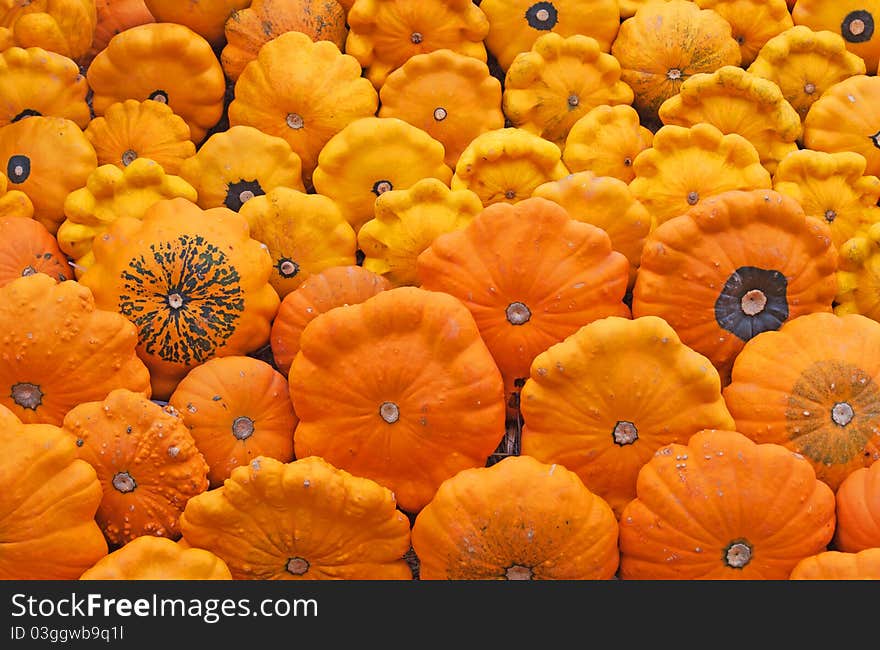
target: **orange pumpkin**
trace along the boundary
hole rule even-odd
[[[628,280],[629,263],[623,255],[613,250],[607,233],[596,226],[573,219],[565,209],[548,199],[531,197],[513,205],[502,203],[486,208],[464,228],[438,236],[418,258],[418,273],[422,288],[454,295],[470,310],[482,337],[501,371],[508,395],[517,391],[516,384],[529,376],[529,369],[535,356],[595,319],[610,316],[629,316],[629,310],[623,302]]]
[[[155,22],[155,17],[147,8],[144,0],[95,0],[96,16],[96,21],[91,48],[76,61],[86,70],[94,57],[107,46],[112,37],[128,28],[147,23]]]
[[[638,473],[635,498],[625,506],[620,519],[620,579],[662,580],[785,580],[800,560],[826,550],[835,527],[834,494],[829,486],[816,478],[809,462],[778,444],[757,444],[737,431],[705,430],[695,433],[686,444],[671,444],[659,449]]]
[[[607,580],[613,578],[618,567],[618,523],[608,504],[584,486],[576,474],[561,465],[542,463],[528,456],[510,456],[491,466],[463,470],[443,483],[432,500],[418,513],[412,528],[412,546],[419,560],[420,580]]]
[[[745,344],[733,366],[731,383],[724,389],[724,396],[739,431],[760,443],[770,442],[782,445],[806,458],[813,466],[817,477],[835,490],[850,472],[880,459],[880,359],[873,359],[868,352],[880,344],[880,323],[859,314],[840,316],[830,313],[811,313],[802,315],[785,323],[776,331],[758,335]]]
[[[847,552],[857,552],[870,548],[880,548],[880,462],[874,461],[869,466],[855,469],[841,482],[836,492],[836,511],[837,521],[833,543],[836,549]]]
[[[273,358],[280,371],[286,376],[300,347],[300,338],[305,327],[317,316],[336,307],[360,303],[381,291],[392,288],[391,282],[382,276],[357,265],[346,265],[329,267],[313,274],[283,298],[272,324],[270,339]]]
[[[880,548],[870,548],[859,552],[843,552],[835,550],[826,551],[802,559],[792,570],[789,580],[880,580]]]
[[[177,24],[187,27],[207,41],[213,47],[220,48],[225,38],[224,27],[231,14],[250,5],[251,0],[201,0],[191,3],[182,3],[177,0],[144,0],[144,4],[158,22],[169,24]]]
[[[827,224],[805,214],[797,201],[771,190],[733,190],[707,198],[684,214],[661,224],[647,238],[633,292],[633,316],[655,315],[665,319],[676,331],[684,343],[709,358],[720,372],[723,384],[728,383],[731,366],[746,342],[762,332],[777,329],[786,321],[808,313],[820,311],[830,312],[837,289],[837,253]]]
[[[181,418],[141,394],[124,389],[113,389],[102,401],[82,402],[66,414],[62,428],[76,445],[78,456],[94,467],[102,486],[103,496],[95,517],[111,547],[117,548],[142,535],[154,535],[176,539],[180,537],[178,518],[189,498],[208,489],[208,467]]]
[[[108,546],[94,518],[103,493],[93,466],[78,458],[74,441],[56,426],[45,424],[24,424],[8,409],[0,405],[0,489],[4,496],[3,516],[0,520],[0,580],[74,580],[85,570],[107,554]]]
[[[632,320],[613,316],[593,321],[536,356],[519,397],[522,416],[522,452],[546,463],[556,463],[575,472],[589,489],[609,503],[618,517],[627,503],[636,496],[636,479],[639,471],[658,449],[670,443],[686,443],[691,435],[704,428],[732,428],[735,424],[722,398],[720,377],[708,359],[683,344],[672,328],[660,318],[647,316]]]
[[[296,458],[317,455],[343,470],[373,480],[393,491],[402,510],[416,513],[430,501],[440,483],[464,468],[483,466],[505,433],[505,409],[502,377],[468,309],[457,298],[442,292],[406,286],[384,290],[360,303],[331,309],[315,317],[302,331],[299,350],[288,375],[291,398],[299,420],[294,439]]]
[[[133,539],[121,547],[108,554],[82,573],[79,580],[231,580],[231,573],[223,560],[206,549],[189,548],[167,538],[150,535],[142,535]]]
[[[12,217],[0,217],[0,287],[20,277],[41,273],[48,275],[58,281],[72,279],[74,275],[66,257],[59,247],[57,241],[41,223],[30,218]]]
[[[329,40],[342,51],[348,31],[346,19],[346,11],[340,3],[334,0],[254,0],[243,7],[232,12],[224,26],[225,43],[220,56],[222,66],[227,77],[233,81],[237,80],[246,65],[256,58],[262,45],[284,33],[291,31],[303,32],[313,40]]]
[[[867,71],[875,72],[880,64],[880,31],[875,23],[880,15],[880,2],[876,0],[837,0],[833,2],[825,2],[821,0],[799,0],[791,9],[793,21],[797,25],[805,25],[816,31],[829,30],[841,35],[846,42],[846,49],[864,59]]]
[[[137,331],[131,323],[114,310],[97,309],[91,291],[73,279],[60,282],[42,272],[17,278],[0,288],[0,329],[4,334],[0,341],[0,402],[25,423],[47,423],[60,425],[66,412],[82,402],[103,399],[111,389],[122,387],[150,396],[150,380],[147,368],[136,355]]]
[[[234,579],[279,580],[411,580],[413,574],[403,557],[410,547],[410,525],[406,516],[398,510],[394,492],[370,480],[338,469],[319,457],[310,457],[287,463],[260,457],[234,470],[223,486],[191,498],[180,518],[183,540],[189,547],[207,549],[225,561]]]
[[[209,467],[208,477],[211,488],[220,486],[236,467],[247,464],[257,456],[266,456],[285,462],[293,460],[293,435],[297,420],[290,399],[288,385],[284,376],[264,361],[246,356],[228,356],[211,359],[195,367],[183,378],[167,401],[180,415]]]
[[[793,20],[785,0],[694,0],[700,8],[713,10],[730,23],[733,38],[739,43],[741,55],[740,65],[745,68],[751,64],[760,50],[767,41],[789,28],[793,27]]]

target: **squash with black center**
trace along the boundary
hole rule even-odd
[[[875,73],[880,63],[880,26],[876,23],[880,15],[880,0],[837,0],[833,2],[825,2],[821,0],[798,0],[792,9],[792,17],[795,24],[807,26],[816,31],[827,30],[840,34],[845,41],[848,50],[862,58],[869,73]]]

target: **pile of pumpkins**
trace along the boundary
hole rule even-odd
[[[251,0],[33,0],[0,6],[0,513],[0,579],[459,579],[880,579],[880,37],[878,0]]]

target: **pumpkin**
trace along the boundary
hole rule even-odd
[[[374,481],[339,469],[319,457],[309,457],[286,463],[270,458],[258,458],[234,470],[223,486],[189,499],[180,520],[184,541],[192,547],[207,549],[224,560],[234,579],[280,580],[411,580],[412,573],[403,557],[410,547],[410,522],[398,509],[394,493]]]
[[[309,276],[298,287],[283,297],[271,329],[270,342],[274,362],[284,376],[288,375],[291,365],[300,348],[300,339],[304,329],[315,317],[335,307],[360,303],[379,292],[393,287],[388,279],[361,266],[351,264],[326,268]]]
[[[629,263],[623,255],[613,250],[607,233],[598,227],[574,219],[558,204],[540,197],[531,197],[512,205],[503,203],[487,207],[463,229],[440,235],[418,258],[418,276],[424,289],[445,292],[459,299],[471,312],[481,335],[503,375],[507,397],[519,392],[516,384],[529,376],[529,368],[535,356],[595,319],[611,316],[629,316],[629,310],[623,301],[628,279]]]
[[[621,78],[620,64],[614,56],[602,51],[596,39],[578,34],[564,37],[555,32],[547,32],[534,42],[530,51],[518,54],[508,68],[505,76],[502,102],[503,110],[512,126],[523,128],[555,143],[562,149],[571,126],[591,108],[601,105],[629,105],[633,100],[633,90]]]
[[[93,91],[92,106],[96,116],[101,116],[112,104],[129,99],[141,101],[149,99],[168,104],[174,112],[185,120],[190,130],[190,137],[195,144],[200,144],[209,129],[219,122],[223,112],[226,86],[223,70],[209,43],[201,36],[182,24],[156,21],[128,28],[112,38],[105,49],[96,55],[86,73],[88,84]]]
[[[736,424],[736,429],[759,443],[770,442],[782,445],[803,456],[813,465],[816,476],[835,490],[849,473],[880,459],[880,361],[871,358],[870,353],[880,341],[880,323],[859,314],[840,316],[830,313],[810,313],[791,320],[780,327],[778,331],[755,337],[744,346],[733,365],[731,382],[724,390],[724,396]]]
[[[873,75],[853,75],[830,86],[810,108],[803,122],[803,143],[806,148],[827,152],[850,151],[863,155],[867,161],[866,174],[880,176],[880,116],[875,109],[880,98],[880,77]]]
[[[239,125],[210,135],[194,155],[184,161],[180,168],[180,175],[194,187],[198,197],[196,203],[205,209],[224,206],[237,213],[246,201],[281,186],[305,191],[302,179],[302,165],[299,157],[282,138],[266,134],[251,126]]]
[[[552,31],[566,37],[578,34],[594,38],[599,44],[603,52],[609,52],[620,27],[620,12],[617,0],[555,0],[549,1],[519,0],[483,0],[479,6],[488,19],[489,28],[485,38],[486,47],[505,72],[518,54],[529,51],[536,40],[547,32]]]
[[[122,216],[140,219],[151,205],[159,200],[180,197],[196,201],[196,190],[180,177],[165,173],[159,164],[147,158],[138,158],[123,169],[108,163],[97,167],[89,176],[84,186],[69,193],[64,203],[65,220],[61,224],[57,232],[58,244],[64,252],[72,258],[77,277],[81,277],[83,272],[93,263],[92,243],[95,237],[103,235],[113,221]]]
[[[839,248],[838,289],[833,312],[839,315],[858,313],[880,321],[880,225],[875,223],[862,233],[843,243]]]
[[[208,489],[208,467],[181,418],[139,393],[120,388],[111,390],[103,400],[80,403],[65,415],[62,428],[76,444],[78,456],[93,466],[101,483],[103,495],[95,517],[111,548],[115,549],[142,535],[152,535],[176,539],[180,537],[178,519],[188,499]]]
[[[652,144],[653,132],[642,125],[637,111],[629,104],[595,106],[572,124],[562,148],[562,161],[572,173],[589,171],[598,176],[611,176],[629,184],[634,177],[632,165],[637,155]]]
[[[18,190],[27,195],[33,206],[33,217],[41,223],[54,235],[64,220],[64,202],[68,193],[85,185],[88,177],[96,168],[97,162],[95,150],[76,123],[66,118],[50,116],[33,116],[0,127],[0,166],[0,171],[5,171],[10,189]]]
[[[364,75],[379,90],[389,74],[413,56],[440,49],[447,49],[486,62],[487,54],[484,40],[489,30],[489,21],[479,6],[469,0],[424,0],[416,4],[406,0],[361,0],[351,6],[347,13],[348,31],[344,48],[345,52],[356,58],[364,70]]]
[[[33,204],[27,194],[19,190],[9,188],[8,180],[4,172],[0,172],[0,218],[12,218],[23,217],[29,219],[33,217],[34,211]]]
[[[713,10],[730,23],[733,38],[739,43],[741,58],[740,65],[745,68],[753,62],[757,54],[766,42],[794,25],[786,0],[694,0],[699,8]]]
[[[422,130],[398,118],[372,116],[352,121],[330,139],[321,150],[312,178],[315,191],[336,201],[347,221],[357,233],[362,225],[374,217],[374,204],[377,197],[388,190],[408,188],[421,179],[429,177],[438,179],[448,185],[454,172],[446,163],[443,145]]]
[[[152,100],[140,101],[129,99],[108,106],[103,115],[92,119],[83,132],[94,148],[97,156],[98,165],[112,164],[123,169],[140,156],[158,163],[167,174],[177,174],[183,161],[196,153],[196,147],[190,137],[190,130],[185,120],[174,112],[167,104]]]
[[[725,134],[737,133],[751,142],[757,150],[762,163],[770,174],[774,173],[779,160],[799,147],[797,143],[803,131],[800,116],[787,101],[776,83],[753,74],[737,66],[726,65],[713,72],[694,75],[682,84],[679,93],[664,101],[658,110],[658,116],[664,125],[692,126],[700,122],[709,122]]]
[[[219,49],[223,45],[225,37],[224,27],[227,21],[233,12],[247,7],[251,4],[251,0],[202,0],[192,3],[182,3],[176,0],[144,0],[144,4],[158,22],[168,24],[177,24],[185,26],[207,41],[211,46]]]
[[[441,234],[463,228],[482,211],[483,207],[480,197],[470,190],[452,190],[440,180],[428,177],[418,181],[409,188],[385,192],[376,198],[373,217],[358,230],[358,249],[364,253],[363,267],[387,278],[393,286],[418,285],[417,257]]]
[[[845,41],[847,49],[864,60],[868,71],[875,72],[880,62],[880,32],[876,28],[876,21],[880,14],[880,0],[838,0],[833,3],[823,2],[819,0],[799,0],[791,10],[793,20],[796,25],[804,25],[816,31],[827,30],[840,34]]]
[[[536,356],[519,397],[522,417],[522,453],[546,463],[555,463],[576,473],[589,489],[609,503],[617,516],[636,494],[636,479],[639,471],[660,447],[673,443],[686,444],[691,435],[704,428],[733,428],[734,422],[722,398],[720,377],[708,359],[682,343],[673,329],[663,319],[653,316],[630,319],[611,316],[593,321]]]
[[[344,217],[337,203],[327,196],[315,193],[305,193],[288,187],[276,187],[265,195],[255,197],[244,204],[239,213],[247,220],[252,237],[266,246],[271,259],[270,283],[281,299],[298,287],[313,274],[332,266],[355,264],[357,247],[356,233]]]
[[[662,224],[647,236],[633,293],[632,310],[634,317],[653,315],[666,319],[684,343],[709,358],[720,372],[723,384],[728,383],[732,363],[747,341],[762,332],[777,329],[786,321],[811,312],[830,312],[837,289],[837,253],[827,224],[805,214],[796,200],[771,190],[732,190],[705,199],[685,213]]]
[[[353,56],[344,53],[330,41],[313,41],[305,34],[293,31],[281,34],[261,47],[256,59],[247,64],[234,85],[234,97],[228,107],[229,126],[243,124],[255,127],[267,134],[284,138],[301,158],[304,183],[309,187],[319,153],[331,137],[356,118],[375,115],[378,107],[378,93],[371,83],[362,76],[361,66]]]
[[[103,494],[93,466],[78,458],[74,442],[56,426],[47,424],[24,424],[8,409],[0,405],[0,482],[0,489],[4,496],[3,514],[0,525],[0,580],[74,580],[85,570],[107,554],[108,546],[94,518]]]
[[[837,33],[826,30],[815,31],[804,25],[795,25],[768,40],[748,67],[748,72],[775,82],[780,88],[784,96],[803,120],[812,104],[832,85],[854,75],[865,74],[866,70],[864,60],[849,51],[843,38]]]
[[[232,580],[231,573],[223,560],[206,549],[188,548],[167,538],[150,535],[141,535],[103,557],[79,576],[79,580]]]
[[[414,55],[388,75],[379,90],[379,102],[378,117],[393,117],[401,119],[421,129],[443,144],[446,164],[453,168],[465,147],[479,134],[505,126],[505,117],[502,111],[502,83],[491,74],[488,65],[482,60],[447,49],[439,49],[427,53]]]
[[[441,482],[465,468],[483,466],[505,433],[505,408],[502,377],[469,310],[460,300],[446,293],[408,286],[381,291],[360,303],[331,309],[315,317],[301,332],[300,347],[288,374],[291,399],[299,420],[293,441],[297,459],[315,455],[354,475],[371,479],[393,491],[400,509],[414,514],[430,501]]]
[[[833,545],[838,550],[848,552],[857,552],[870,548],[880,547],[880,463],[874,462],[867,466],[855,469],[843,479],[836,491],[836,514],[837,520]]]
[[[0,288],[0,331],[5,332],[0,344],[0,405],[7,406],[22,422],[60,425],[66,413],[80,402],[103,399],[111,389],[121,387],[150,396],[150,380],[147,368],[136,355],[137,333],[132,324],[115,311],[96,308],[92,294],[87,288],[74,280],[59,281],[43,272],[17,278]]]
[[[857,553],[829,550],[804,558],[793,568],[789,580],[880,580],[880,548],[870,548]]]
[[[166,400],[180,380],[193,367],[215,356],[243,354],[258,349],[268,342],[270,324],[279,304],[279,297],[269,283],[271,259],[264,246],[249,237],[246,219],[225,207],[203,210],[187,199],[181,197],[156,201],[141,218],[118,217],[102,236],[93,241],[94,262],[78,280],[93,291],[97,305],[119,312],[137,327],[138,353],[149,368],[154,399]]]
[[[113,36],[129,28],[148,23],[156,22],[155,18],[146,6],[144,0],[95,0],[96,16],[96,22],[91,45],[87,52],[77,59],[77,63],[86,69],[97,54],[105,48]]]
[[[809,462],[779,444],[758,444],[737,431],[707,429],[694,434],[686,444],[674,443],[660,448],[638,473],[636,488],[637,496],[625,506],[620,519],[620,579],[677,580],[785,580],[799,560],[827,549],[835,527],[834,494],[829,486],[816,478]]]
[[[211,359],[195,367],[183,378],[167,401],[180,415],[209,467],[208,477],[211,488],[220,486],[236,467],[246,465],[257,456],[266,456],[285,462],[293,460],[293,435],[297,420],[290,399],[287,381],[284,376],[264,361],[246,356],[228,356]]]
[[[852,237],[865,231],[874,223],[880,222],[880,177],[865,174],[866,160],[862,155],[849,151],[830,153],[803,149],[792,153],[781,160],[773,179],[773,189],[798,200],[807,215],[825,220],[829,224],[835,246],[840,247]]]
[[[60,54],[37,47],[27,48],[11,47],[0,52],[0,126],[34,115],[47,115],[68,118],[83,129],[91,119],[91,112],[86,100],[88,88],[85,78],[74,61]]]
[[[335,0],[254,0],[241,9],[233,11],[224,24],[225,43],[221,51],[220,60],[227,78],[236,81],[247,63],[256,58],[261,46],[285,32],[294,31],[305,33],[313,40],[328,40],[343,51],[348,31],[345,8]]]
[[[623,21],[610,51],[621,66],[621,79],[632,88],[634,95],[633,104],[646,124],[652,125],[658,121],[658,109],[663,102],[679,92],[683,83],[695,74],[712,72],[725,65],[739,65],[742,59],[739,45],[732,35],[730,23],[712,9],[701,9],[696,3],[684,0],[672,0],[668,2],[653,2],[640,5],[632,16]]]
[[[560,148],[555,144],[524,129],[513,127],[506,127],[481,133],[469,143],[457,161],[450,184],[452,190],[470,189],[480,197],[484,207],[500,202],[514,203],[530,197],[536,187],[543,183],[560,179],[570,173],[562,161]]]
[[[629,263],[629,289],[634,284],[645,238],[654,225],[652,215],[634,196],[625,182],[615,177],[597,175],[588,170],[571,174],[556,181],[551,181],[538,186],[532,196],[548,199],[562,206],[572,218],[601,228],[608,234],[613,249],[625,255]]]
[[[664,125],[655,133],[651,147],[640,153],[633,162],[634,179],[628,184],[633,196],[645,206],[654,218],[657,225],[682,214],[708,197],[730,190],[770,189],[772,185],[771,175],[763,165],[758,152],[752,143],[744,137],[735,133],[724,133],[710,123],[697,123],[691,126]]]
[[[0,287],[20,277],[41,273],[51,276],[58,282],[73,278],[73,274],[64,254],[59,248],[56,240],[43,225],[33,219],[17,217],[0,217]]]
[[[72,59],[76,59],[87,52],[91,46],[97,19],[96,5],[94,0],[38,0],[34,1],[4,0],[0,6],[0,41],[23,48],[37,47],[57,53]]]
[[[463,470],[443,483],[432,500],[418,513],[412,528],[412,546],[419,559],[421,580],[612,580],[618,567],[618,523],[609,505],[600,497],[586,488],[577,475],[561,465],[542,463],[528,456],[510,456],[490,466]]]

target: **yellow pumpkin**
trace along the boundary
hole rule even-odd
[[[762,164],[757,150],[746,138],[735,133],[725,134],[710,123],[697,123],[692,126],[663,125],[654,135],[652,146],[639,154],[633,164],[634,178],[628,185],[634,197],[648,209],[657,225],[686,212],[705,198],[730,190],[769,189],[772,184],[771,175]]]
[[[479,59],[447,49],[440,49],[427,53],[414,55],[389,74],[379,90],[379,117],[396,117],[418,127],[443,144],[446,164],[453,168],[463,150],[472,139],[483,132],[504,127],[505,117],[502,111],[502,84],[490,71],[488,65]]]
[[[251,4],[251,0],[200,0],[196,2],[181,2],[177,0],[144,0],[144,4],[158,22],[178,24],[185,26],[201,36],[214,47],[220,48],[223,44],[225,37],[224,28],[227,20],[234,11],[245,8]]]
[[[484,209],[480,197],[470,190],[452,190],[440,180],[433,178],[423,178],[407,189],[387,191],[376,198],[373,218],[366,222],[357,233],[358,248],[364,253],[362,267],[389,279],[391,286],[418,285],[417,258],[440,234],[461,229]]]
[[[94,262],[94,256],[91,251],[94,238],[102,235],[117,218],[125,216],[140,219],[149,207],[159,200],[180,197],[196,201],[196,190],[180,177],[167,174],[156,162],[146,158],[139,158],[123,169],[111,164],[100,165],[90,174],[84,186],[69,193],[64,203],[65,219],[58,228],[57,237],[61,250],[72,259],[77,279]]]
[[[880,177],[880,114],[876,109],[880,100],[880,77],[866,74],[850,76],[830,86],[810,108],[803,122],[803,143],[806,148],[828,152],[852,151],[863,155],[867,161],[866,173]]]
[[[34,209],[33,204],[27,194],[21,191],[9,187],[8,180],[4,172],[0,172],[0,218],[17,217],[32,218],[34,214]]]
[[[821,0],[798,0],[792,9],[792,17],[795,24],[807,26],[814,30],[829,30],[839,34],[844,38],[848,50],[862,58],[869,73],[875,73],[880,63],[880,30],[877,30],[876,22],[880,14],[880,0],[836,0],[832,2],[825,2]]]
[[[753,61],[759,51],[768,40],[794,25],[786,0],[694,0],[699,8],[713,10],[730,23],[733,38],[739,43],[742,67],[748,67]]]
[[[103,115],[93,118],[83,132],[96,150],[98,165],[111,164],[123,169],[138,157],[148,158],[159,164],[167,174],[177,174],[183,161],[195,154],[196,148],[191,138],[190,129],[185,120],[174,112],[167,104],[149,99],[142,101],[129,99],[109,105]]]
[[[486,47],[505,72],[518,53],[529,51],[536,40],[548,31],[553,31],[565,37],[579,34],[594,38],[599,44],[603,52],[609,52],[620,27],[620,12],[617,0],[559,0],[545,1],[525,0],[483,0],[479,5],[489,21],[489,30],[485,38]]]
[[[229,126],[242,124],[255,127],[267,134],[284,138],[300,157],[303,169],[303,179],[307,188],[311,186],[311,177],[318,160],[318,155],[329,139],[354,119],[374,115],[378,107],[378,93],[369,80],[363,78],[361,66],[353,56],[343,53],[330,41],[314,41],[301,32],[286,32],[268,42],[260,49],[256,59],[247,64],[234,85],[234,97],[228,108]]]
[[[875,223],[880,222],[880,177],[865,174],[866,162],[864,156],[850,151],[831,153],[803,149],[792,153],[781,160],[773,179],[773,190],[797,199],[807,215],[825,220],[829,224],[834,245],[839,247],[852,237],[863,233]]]
[[[277,187],[264,195],[258,196],[246,202],[238,213],[247,220],[251,237],[265,245],[271,259],[271,271],[269,281],[281,299],[297,288],[313,274],[329,267],[355,264],[357,247],[356,233],[345,218],[336,202],[324,195],[304,192],[286,187]]]
[[[799,115],[787,101],[776,83],[753,74],[737,66],[726,65],[713,72],[695,75],[682,84],[679,93],[664,101],[658,110],[658,115],[663,123],[690,127],[699,122],[708,122],[726,134],[737,133],[751,142],[758,151],[761,161],[770,174],[774,173],[779,160],[799,147],[797,143],[803,131]]]
[[[609,235],[613,249],[625,255],[630,264],[628,288],[633,287],[645,239],[654,225],[653,217],[643,204],[634,196],[627,184],[620,179],[608,176],[599,176],[588,170],[571,174],[556,181],[551,181],[538,186],[532,196],[548,199],[562,206],[573,219],[589,223],[602,229]]]
[[[247,200],[264,194],[277,187],[284,187],[304,191],[301,160],[285,139],[264,133],[251,126],[237,125],[209,136],[196,153],[181,164],[179,175],[196,189],[198,205],[204,209],[223,206],[238,212]]]
[[[847,49],[845,40],[836,32],[825,30],[815,31],[804,25],[795,25],[768,40],[748,67],[748,72],[775,82],[780,88],[785,98],[798,113],[803,121],[812,104],[832,85],[853,75],[866,74],[865,61]]]
[[[530,51],[518,54],[508,68],[505,76],[502,102],[504,113],[513,126],[523,128],[557,144],[561,149],[573,124],[592,108],[601,105],[629,105],[633,100],[633,91],[621,78],[620,64],[614,56],[602,51],[596,39],[578,34],[567,37],[549,31],[535,41]]]
[[[149,369],[154,398],[165,400],[191,368],[215,356],[246,354],[268,343],[271,321],[281,301],[269,282],[272,262],[269,253],[261,243],[251,238],[245,218],[225,207],[203,210],[186,198],[161,199],[146,210],[141,220],[128,217],[117,218],[103,235],[93,242],[94,263],[83,273],[78,282],[92,290],[98,306],[119,312],[136,325],[138,332],[138,353]]]
[[[652,144],[653,132],[641,124],[638,113],[631,105],[619,104],[614,106],[602,105],[594,107],[576,121],[570,129],[563,146],[562,161],[572,173],[590,171],[598,176],[611,176],[628,183],[634,178],[632,164],[637,155]]]
[[[168,538],[151,535],[140,535],[102,558],[80,575],[78,580],[231,580],[231,574],[224,561],[209,551],[185,546]]]
[[[455,168],[450,185],[453,190],[470,189],[479,196],[484,206],[500,202],[514,203],[530,197],[537,186],[543,183],[559,179],[569,174],[569,170],[564,165],[560,148],[555,144],[528,131],[515,127],[506,127],[485,132],[473,139],[461,154]]]
[[[0,42],[23,48],[37,47],[58,53],[72,59],[77,59],[90,49],[97,22],[97,12],[94,0],[3,0],[0,4]]]
[[[880,321],[880,225],[875,223],[860,235],[852,238],[840,246],[839,265],[837,275],[838,289],[835,301],[834,312],[839,315],[858,313]]]
[[[91,110],[86,100],[89,89],[85,77],[74,60],[60,54],[37,47],[26,48],[11,47],[0,52],[0,126],[34,115],[47,115],[68,118],[84,129],[91,118]]]
[[[633,104],[646,124],[652,125],[658,121],[657,111],[665,100],[677,94],[685,81],[695,74],[712,72],[725,65],[739,65],[741,61],[739,45],[732,35],[730,24],[713,10],[700,8],[697,4],[688,0],[672,0],[668,2],[651,2],[640,5],[631,17],[621,23],[619,32],[610,51],[620,63],[622,80],[633,88],[634,96]]]
[[[346,15],[349,29],[345,42],[344,52],[356,58],[364,70],[364,75],[378,90],[389,74],[413,56],[440,49],[448,49],[486,62],[487,56],[484,40],[489,30],[488,19],[479,6],[470,0],[421,0],[417,4],[407,0],[361,0],[352,5]]]
[[[96,116],[101,116],[112,104],[129,99],[143,100],[150,99],[168,104],[174,112],[185,120],[190,129],[190,136],[195,144],[200,144],[209,129],[219,122],[223,112],[226,86],[223,70],[209,43],[201,36],[182,24],[162,22],[144,24],[126,29],[112,38],[104,50],[95,56],[86,73],[88,83],[93,91],[92,104]]]
[[[49,116],[31,116],[25,119],[0,127],[0,170],[5,171],[10,187],[27,195],[33,205],[33,217],[39,221],[54,235],[64,220],[64,203],[69,193],[85,185],[89,176],[97,167],[96,151],[76,123],[66,118]]]
[[[382,193],[395,189],[406,189],[421,179],[431,177],[448,184],[454,171],[446,164],[443,145],[424,131],[398,118],[384,117],[364,117],[351,122],[331,138],[321,150],[312,178],[315,191],[334,200],[356,233],[364,223],[372,218],[374,202]]]

